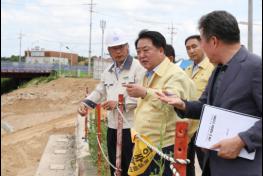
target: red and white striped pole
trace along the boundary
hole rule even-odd
[[[117,131],[117,135],[116,152],[116,166],[117,170],[115,172],[116,176],[120,176],[122,175],[121,172],[121,165],[122,149],[122,134],[123,124],[123,120],[120,114],[118,112],[118,118]],[[118,99],[118,103],[119,101],[118,105],[121,112],[123,112],[124,108],[124,98],[123,94],[119,94]]]
[[[179,121],[181,122],[176,122],[176,132],[175,137],[174,154],[174,158],[177,159],[177,158],[182,159],[187,159],[187,155],[188,139],[187,135],[188,123],[183,121]],[[180,176],[186,176],[186,166],[185,164],[175,163],[174,165],[177,171],[179,172]]]
[[[97,128],[98,142],[101,143],[101,106],[99,103],[96,107],[97,117]],[[101,153],[99,143],[98,146],[98,172],[97,170],[98,176],[102,175],[101,174],[101,168],[102,170],[101,165]]]

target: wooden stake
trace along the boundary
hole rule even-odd
[[[98,138],[98,142],[101,143],[101,107],[99,103],[96,107],[97,117],[97,130]],[[98,176],[101,176],[101,168],[102,170],[101,165],[101,153],[100,148],[98,143]]]
[[[122,149],[122,135],[123,123],[123,119],[119,113],[118,114],[118,120],[117,131],[117,135],[116,152],[116,166],[117,170],[115,172],[116,176],[120,176],[122,175],[121,172],[121,165]],[[123,112],[124,108],[124,98],[123,94],[119,94],[119,95],[118,99],[119,103],[118,105],[121,112]]]

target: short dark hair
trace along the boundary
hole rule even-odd
[[[185,46],[187,42],[187,41],[191,39],[197,39],[200,43],[201,40],[200,35],[192,35],[188,37],[185,39]]]
[[[166,40],[164,36],[160,33],[156,31],[152,31],[144,30],[139,33],[138,37],[135,42],[135,47],[137,48],[138,41],[143,38],[147,38],[151,40],[152,40],[153,45],[158,48],[160,48],[162,47],[164,50],[166,46]]]
[[[165,48],[164,52],[167,57],[172,56],[175,58],[175,52],[173,46],[169,44],[167,44]]]
[[[199,21],[198,29],[203,31],[202,32],[207,41],[210,37],[215,36],[224,42],[229,44],[238,43],[240,42],[240,32],[236,18],[231,14],[225,11],[214,11],[212,12],[207,14],[201,17]]]

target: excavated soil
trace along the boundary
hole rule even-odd
[[[86,87],[88,87],[91,92],[93,90],[98,82],[97,80],[78,78],[59,78],[48,83],[19,89],[10,93],[1,96],[1,120],[6,122],[14,127],[14,132],[8,133],[1,129],[1,176],[34,176],[43,152],[48,141],[49,136],[53,134],[74,134],[75,122],[77,114],[77,110],[79,103],[86,95]],[[200,167],[196,166],[197,175],[201,175]]]
[[[80,101],[85,97],[87,86],[91,92],[99,81],[85,78],[61,78],[45,84],[36,85],[25,88],[22,88],[1,96],[1,120],[13,126],[15,132],[8,133],[1,128],[1,176],[33,176],[36,171],[43,152],[47,143],[49,136],[53,134],[74,134],[74,129],[78,106]]]

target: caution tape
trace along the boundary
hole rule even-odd
[[[176,176],[180,176],[180,174],[176,169],[174,165],[175,163],[184,164],[189,164],[190,162],[190,160],[188,159],[175,159],[165,154],[161,151],[159,150],[148,142],[149,141],[144,140],[144,138],[138,133],[134,136],[137,137],[139,139],[144,143],[151,149],[156,152],[159,156],[168,161],[170,161],[171,165],[170,163],[170,168],[174,175]],[[123,114],[118,107],[117,105],[117,109],[119,113],[123,119],[128,125],[129,123],[126,118],[125,118]]]
[[[106,161],[113,169],[118,170],[108,159],[108,158],[105,154],[102,148],[101,144],[99,140],[98,135],[95,137],[97,137],[97,141],[100,149],[102,153],[104,158],[105,158]]]

